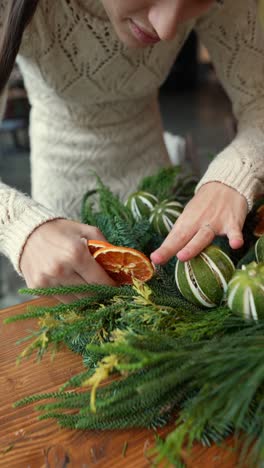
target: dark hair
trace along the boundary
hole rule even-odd
[[[7,11],[4,12],[4,16],[3,27],[1,28],[0,39],[0,92],[1,94],[7,83],[14,65],[15,60],[19,50],[25,28],[33,17],[39,2],[39,0],[8,0]]]

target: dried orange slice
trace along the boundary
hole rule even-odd
[[[93,255],[96,260],[104,269],[109,275],[113,279],[119,284],[133,284],[133,278],[144,282],[152,278],[154,270],[150,261],[144,254],[137,250],[131,248],[118,246],[112,246],[98,249]]]
[[[88,240],[87,242],[89,250],[92,255],[99,249],[111,246],[113,245],[105,241],[97,240]]]
[[[261,237],[264,233],[264,204],[262,204],[258,209],[256,214],[257,216],[257,224],[254,231],[254,235],[257,237]]]

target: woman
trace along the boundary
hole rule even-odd
[[[218,235],[227,235],[232,248],[238,248],[243,244],[242,229],[246,215],[264,182],[264,147],[263,124],[264,94],[263,83],[264,61],[264,36],[257,15],[257,1],[251,0],[131,0],[1,0],[2,34],[2,48],[0,66],[0,91],[4,89],[17,53],[19,62],[32,106],[30,131],[31,141],[32,199],[1,183],[1,251],[10,258],[18,272],[22,273],[29,287],[92,282],[111,284],[111,280],[89,254],[85,238],[105,239],[95,227],[83,225],[77,221],[82,195],[94,185],[89,170],[95,170],[113,190],[123,196],[134,188],[141,176],[149,174],[168,161],[157,100],[157,92],[189,33],[194,28],[208,48],[220,79],[232,100],[235,114],[238,119],[238,133],[234,141],[211,164],[196,190],[196,194],[187,207],[162,245],[151,257],[154,263],[164,263],[175,254],[184,261],[197,254]]]

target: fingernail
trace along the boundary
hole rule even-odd
[[[242,247],[244,243],[244,240],[240,238],[234,238],[236,239],[231,239],[229,243],[230,243],[231,248],[236,249]]]
[[[160,255],[158,253],[154,252],[150,255],[151,261],[155,264],[159,264],[160,262]]]
[[[182,262],[184,262],[188,260],[189,258],[189,253],[185,251],[182,251],[177,253],[177,258]]]

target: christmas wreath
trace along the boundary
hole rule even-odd
[[[124,203],[107,188],[98,177],[98,188],[84,197],[82,208],[82,221],[99,227],[109,241],[103,244],[91,241],[88,247],[95,257],[122,286],[117,287],[90,285],[29,290],[25,289],[21,293],[43,296],[90,293],[76,302],[46,307],[30,307],[26,313],[8,319],[7,323],[34,318],[38,319],[39,329],[28,337],[30,343],[18,359],[26,357],[35,352],[40,359],[46,351],[64,344],[83,357],[84,370],[64,384],[57,392],[31,396],[15,403],[16,407],[36,402],[42,419],[54,418],[61,426],[73,429],[117,429],[133,427],[159,428],[175,418],[176,426],[164,440],[158,439],[154,450],[157,462],[164,460],[182,467],[181,455],[183,447],[191,448],[196,440],[208,445],[221,442],[231,434],[239,441],[241,460],[250,460],[251,466],[258,466],[264,459],[264,241],[263,232],[264,198],[258,200],[245,222],[244,231],[245,244],[239,251],[231,251],[225,238],[218,238],[196,258],[183,264],[173,259],[164,267],[159,267],[154,272],[147,256],[160,244],[188,201],[193,196],[196,179],[182,174],[179,168],[165,168],[151,177],[143,179],[137,191]],[[106,380],[110,374],[114,374],[114,379]]]

